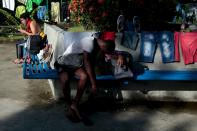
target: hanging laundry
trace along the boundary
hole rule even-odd
[[[3,8],[6,8],[10,10],[14,11],[15,7],[15,0],[2,0],[3,6]]]
[[[123,15],[119,15],[117,19],[117,28],[118,32],[123,32],[124,31],[125,17]]]
[[[61,16],[64,21],[67,17],[69,15],[67,14],[68,10],[67,8],[68,6],[67,2],[62,2],[61,10],[62,14],[62,16]]]
[[[19,2],[25,5],[26,5],[27,0],[16,0]]]
[[[33,2],[38,5],[40,5],[43,0],[27,0],[26,5],[26,9],[29,13],[30,12],[33,10]]]
[[[43,0],[32,0],[32,2],[37,3],[35,4],[40,5]]]
[[[60,3],[58,2],[51,2],[51,17],[52,21],[57,22],[61,21],[60,20]]]
[[[174,39],[175,53],[175,60],[176,62],[180,62],[180,56],[179,45],[179,41],[180,37],[179,39],[180,35],[180,32],[174,32]]]
[[[26,6],[26,10],[29,12],[31,12],[33,9],[33,5],[32,0],[27,0]]]
[[[38,8],[37,15],[38,19],[43,20],[47,20],[48,18],[48,14],[47,7],[45,6],[39,6]]]
[[[125,21],[125,23],[124,30],[127,31],[135,31],[134,24],[133,26],[133,21],[128,19]]]
[[[16,10],[16,14],[14,15],[18,18],[20,18],[20,15],[26,12],[26,10],[25,6],[21,5],[19,6],[17,6]]]
[[[168,31],[155,31],[150,32],[146,31],[143,31],[141,34],[141,38],[140,57],[140,61],[147,62],[153,62],[154,60],[154,56],[156,52],[157,43],[158,44],[159,44],[161,52],[162,59],[163,63],[175,62],[175,56],[174,51],[175,53],[174,42],[174,34],[172,32]]]
[[[197,62],[197,32],[183,32],[185,33],[180,33],[180,41],[182,52],[183,57],[185,65],[189,64],[193,64],[193,63]]]
[[[123,35],[122,44],[124,47],[134,50],[136,50],[137,45],[138,43],[139,37],[137,33],[133,31],[124,31]]]

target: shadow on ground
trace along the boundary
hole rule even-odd
[[[86,126],[82,123],[73,123],[68,120],[65,116],[64,106],[63,101],[55,102],[51,102],[47,104],[37,105],[32,105],[10,116],[5,119],[0,119],[0,127],[1,131],[55,131],[78,130],[93,130],[98,131],[102,130],[107,131],[111,130],[124,131],[137,131],[145,131],[159,129],[161,127],[166,130],[171,131],[184,131],[189,129],[192,123],[196,121],[196,119],[185,119],[181,122],[174,123],[173,126],[169,126],[170,121],[167,119],[180,119],[176,114],[184,113],[188,113],[192,115],[196,113],[197,107],[196,103],[173,102],[145,101],[115,101],[111,99],[107,98],[100,99],[96,98],[81,103],[80,110],[81,108],[82,113],[86,115],[93,124],[92,126]],[[158,128],[152,123],[159,121],[163,122],[162,119],[164,119],[162,126],[158,124]],[[171,115],[175,115],[175,118],[167,118]],[[165,117],[167,113],[169,116]]]

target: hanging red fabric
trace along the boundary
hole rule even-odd
[[[183,56],[184,62],[187,66],[187,64],[192,64],[196,62],[197,62],[197,32],[181,32],[180,35],[180,42]]]

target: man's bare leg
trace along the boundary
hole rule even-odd
[[[82,96],[84,92],[87,79],[87,75],[85,71],[81,68],[77,69],[75,72],[75,76],[76,74],[79,78],[78,86],[77,89],[77,93],[74,99],[70,108],[75,111],[75,112],[79,119],[83,119],[82,118],[78,110],[78,108],[77,108]]]
[[[62,72],[61,71],[60,76],[61,85],[63,92],[66,102],[67,105],[70,106],[72,102],[71,101],[71,93],[70,95],[71,91],[69,84],[69,78],[68,73],[64,72]]]

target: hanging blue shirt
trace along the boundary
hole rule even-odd
[[[45,6],[39,6],[38,9],[37,15],[38,19],[43,20],[49,19],[48,18],[47,7]]]

